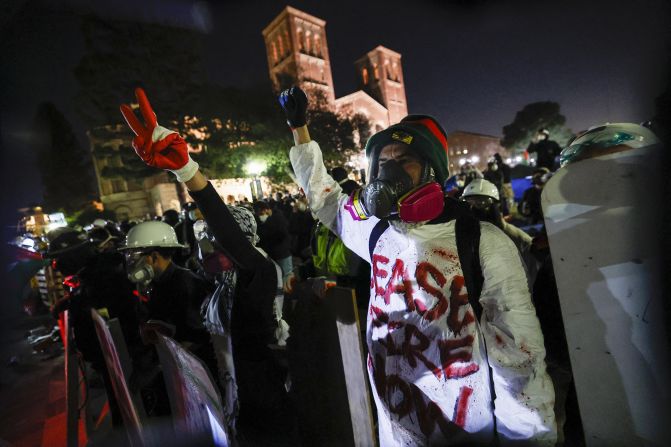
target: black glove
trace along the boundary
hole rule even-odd
[[[306,123],[306,115],[308,99],[304,91],[298,87],[295,86],[283,91],[279,96],[279,102],[287,117],[287,124],[293,129],[304,126]]]

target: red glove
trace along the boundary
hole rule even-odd
[[[147,165],[172,171],[180,182],[188,181],[194,176],[198,169],[198,164],[189,157],[188,150],[188,145],[178,133],[158,125],[156,116],[143,89],[136,87],[135,94],[139,104],[140,111],[147,125],[141,123],[130,106],[125,104],[120,105],[120,110],[130,128],[136,135],[132,143],[133,147],[138,155]]]

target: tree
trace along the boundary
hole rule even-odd
[[[503,127],[503,137],[500,142],[502,146],[515,152],[519,152],[526,149],[539,130],[543,128],[547,129],[550,133],[550,139],[554,140],[561,146],[565,145],[573,135],[571,131],[565,127],[566,118],[560,112],[560,106],[557,102],[546,101],[528,104],[522,110],[517,113],[513,122]]]
[[[87,51],[74,71],[81,87],[78,99],[79,108],[89,128],[96,130],[124,122],[117,106],[133,101],[133,89],[139,85],[145,88],[161,125],[179,132],[195,150],[191,155],[201,166],[207,175],[214,178],[246,177],[245,166],[250,159],[264,161],[268,167],[264,174],[274,177],[276,181],[287,181],[288,150],[292,143],[276,97],[269,82],[249,88],[224,87],[206,83],[201,56],[202,36],[195,32],[162,25],[103,20],[87,16],[82,25]],[[343,164],[371,132],[366,119],[342,117],[321,106],[310,113],[311,130],[324,151],[327,165]],[[102,176],[136,179],[156,174],[140,164],[130,146],[113,152],[122,159],[101,171]],[[121,136],[130,144],[131,134]],[[102,156],[107,149],[101,146]]]
[[[38,155],[38,163],[42,178],[44,206],[47,210],[55,210],[62,209],[69,213],[73,212],[79,208],[94,192],[90,154],[83,149],[75,134],[71,125],[54,104],[48,102],[40,104],[35,119],[36,150]]]

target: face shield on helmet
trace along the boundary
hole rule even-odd
[[[593,127],[573,139],[560,153],[560,167],[582,160],[621,151],[621,150],[634,149],[657,144],[661,142],[651,130],[638,124],[628,123],[612,123]]]
[[[499,194],[498,190],[494,184],[484,179],[475,179],[467,185],[460,199],[467,203],[478,219],[499,225],[500,219],[500,212],[498,207],[499,199]]]

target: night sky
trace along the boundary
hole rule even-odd
[[[463,130],[501,136],[501,128],[512,121],[516,112],[530,102],[549,100],[559,102],[568,125],[574,132],[607,121],[643,122],[652,116],[654,98],[664,91],[668,65],[669,21],[666,1],[477,1],[293,1],[288,4],[325,20],[337,98],[357,89],[353,61],[380,44],[401,53],[410,113],[434,114],[448,131]],[[158,1],[117,0],[111,3],[74,0],[59,2],[12,0],[0,9],[2,86],[0,125],[2,131],[4,186],[3,215],[42,198],[30,142],[30,130],[38,103],[52,100],[78,130],[83,146],[88,144],[72,100],[78,86],[72,72],[84,48],[75,13],[93,12],[105,17],[171,24],[200,30],[207,34],[206,61],[210,79],[218,84],[249,86],[268,79],[268,69],[261,30],[286,6],[286,2],[238,1],[198,2],[184,0]],[[6,32],[7,25],[26,8],[36,15],[47,14],[52,17],[47,28],[24,25],[20,34]]]

